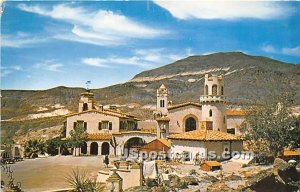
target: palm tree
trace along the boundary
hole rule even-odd
[[[25,143],[25,156],[30,158],[34,158],[38,157],[38,154],[45,154],[46,150],[46,146],[44,142],[37,140],[30,140]]]

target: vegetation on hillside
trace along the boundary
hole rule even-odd
[[[248,107],[248,112],[246,116],[246,119],[242,126],[242,129],[245,134],[244,136],[246,140],[247,144],[251,150],[259,156],[264,153],[267,154],[271,154],[274,158],[282,156],[284,148],[289,147],[300,147],[296,145],[298,145],[300,131],[299,120],[298,118],[294,117],[288,109],[288,107],[291,103],[291,97],[290,93],[285,95],[282,95],[278,98],[271,99],[268,101],[260,102],[255,105]]]

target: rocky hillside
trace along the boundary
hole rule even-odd
[[[119,84],[104,88],[92,90],[95,94],[95,98],[97,102],[105,105],[113,104],[142,118],[148,118],[152,115],[150,110],[155,103],[155,96],[156,90],[162,82],[169,88],[170,98],[174,104],[187,101],[199,101],[199,95],[203,94],[204,73],[222,74],[225,75],[225,93],[230,99],[230,104],[244,105],[254,100],[261,99],[269,99],[271,96],[280,94],[287,91],[293,92],[296,96],[293,98],[295,106],[300,104],[300,65],[296,65],[282,62],[264,57],[247,55],[239,52],[229,52],[227,53],[218,53],[201,56],[192,56],[161,67],[138,74],[131,80],[123,84]],[[9,138],[20,130],[19,123],[14,124],[15,121],[28,121],[38,127],[27,127],[25,132],[34,129],[39,129],[46,128],[44,123],[33,123],[35,121],[40,121],[44,118],[52,122],[50,126],[55,126],[55,123],[61,122],[61,115],[76,110],[80,92],[85,90],[82,88],[61,87],[40,91],[4,90],[2,92],[1,112],[2,120],[9,120],[2,122],[1,138]]]

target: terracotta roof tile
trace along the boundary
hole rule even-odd
[[[300,149],[291,150],[287,149],[284,149],[284,156],[300,156]]]
[[[152,134],[157,135],[155,133],[147,131],[125,131],[121,132],[117,132],[113,133],[113,135],[117,135],[128,134]]]
[[[216,161],[207,161],[201,164],[207,164],[207,165],[212,167],[216,166],[220,166],[222,165],[218,162]]]
[[[171,143],[168,139],[164,138],[158,138],[157,140],[164,144],[166,146],[170,148],[171,148]]]
[[[211,130],[194,130],[196,131],[193,131],[177,134],[170,135],[168,138],[171,139],[186,140],[205,141],[226,141],[237,140],[241,140],[240,138],[232,134],[227,133],[219,131]]]
[[[157,117],[156,120],[159,121],[170,121],[170,118],[168,117]]]
[[[244,110],[227,110],[226,113],[227,116],[245,116],[246,115],[246,111]]]
[[[191,102],[187,102],[185,103],[179,104],[170,106],[169,108],[168,106],[168,110],[170,110],[182,107],[186,106],[191,105],[198,107],[202,107],[201,106],[199,103]]]
[[[88,139],[93,140],[108,140],[112,139],[112,134],[102,133],[95,133],[91,134],[88,134]]]
[[[73,113],[66,115],[66,117],[75,116],[73,115],[78,115],[86,113],[98,113],[107,115],[114,116],[121,118],[128,118],[130,117],[124,114],[116,113],[109,111],[102,110],[104,111],[99,110],[91,109],[93,110],[82,111],[84,112]]]

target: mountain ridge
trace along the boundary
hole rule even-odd
[[[96,102],[106,105],[117,105],[123,111],[128,112],[142,119],[147,119],[152,117],[151,106],[155,106],[156,100],[156,90],[161,84],[165,84],[169,90],[169,100],[172,100],[174,104],[190,101],[199,102],[199,97],[203,92],[204,74],[209,72],[218,75],[223,74],[225,77],[225,94],[229,99],[229,106],[250,104],[248,103],[252,101],[264,99],[269,99],[275,95],[279,95],[286,92],[292,92],[294,95],[294,105],[300,105],[300,65],[287,63],[260,56],[253,56],[238,52],[223,52],[206,55],[197,55],[188,57],[155,69],[141,72],[125,83],[113,85],[107,87],[91,90],[95,95]],[[2,90],[1,115],[3,120],[18,117],[25,117],[29,114],[57,111],[55,105],[59,104],[62,109],[67,109],[70,111],[76,111],[80,94],[86,89],[78,87],[71,88],[63,86],[60,86],[45,90]],[[10,132],[9,128],[13,126],[21,126],[18,124],[14,125],[13,123],[2,122],[4,129],[4,136],[1,129],[1,137],[11,136],[15,133]],[[51,121],[54,127],[58,117],[52,117],[46,121]],[[28,131],[46,127],[33,127],[41,123],[35,123]],[[11,130],[18,130],[23,129],[20,127],[15,127]]]

